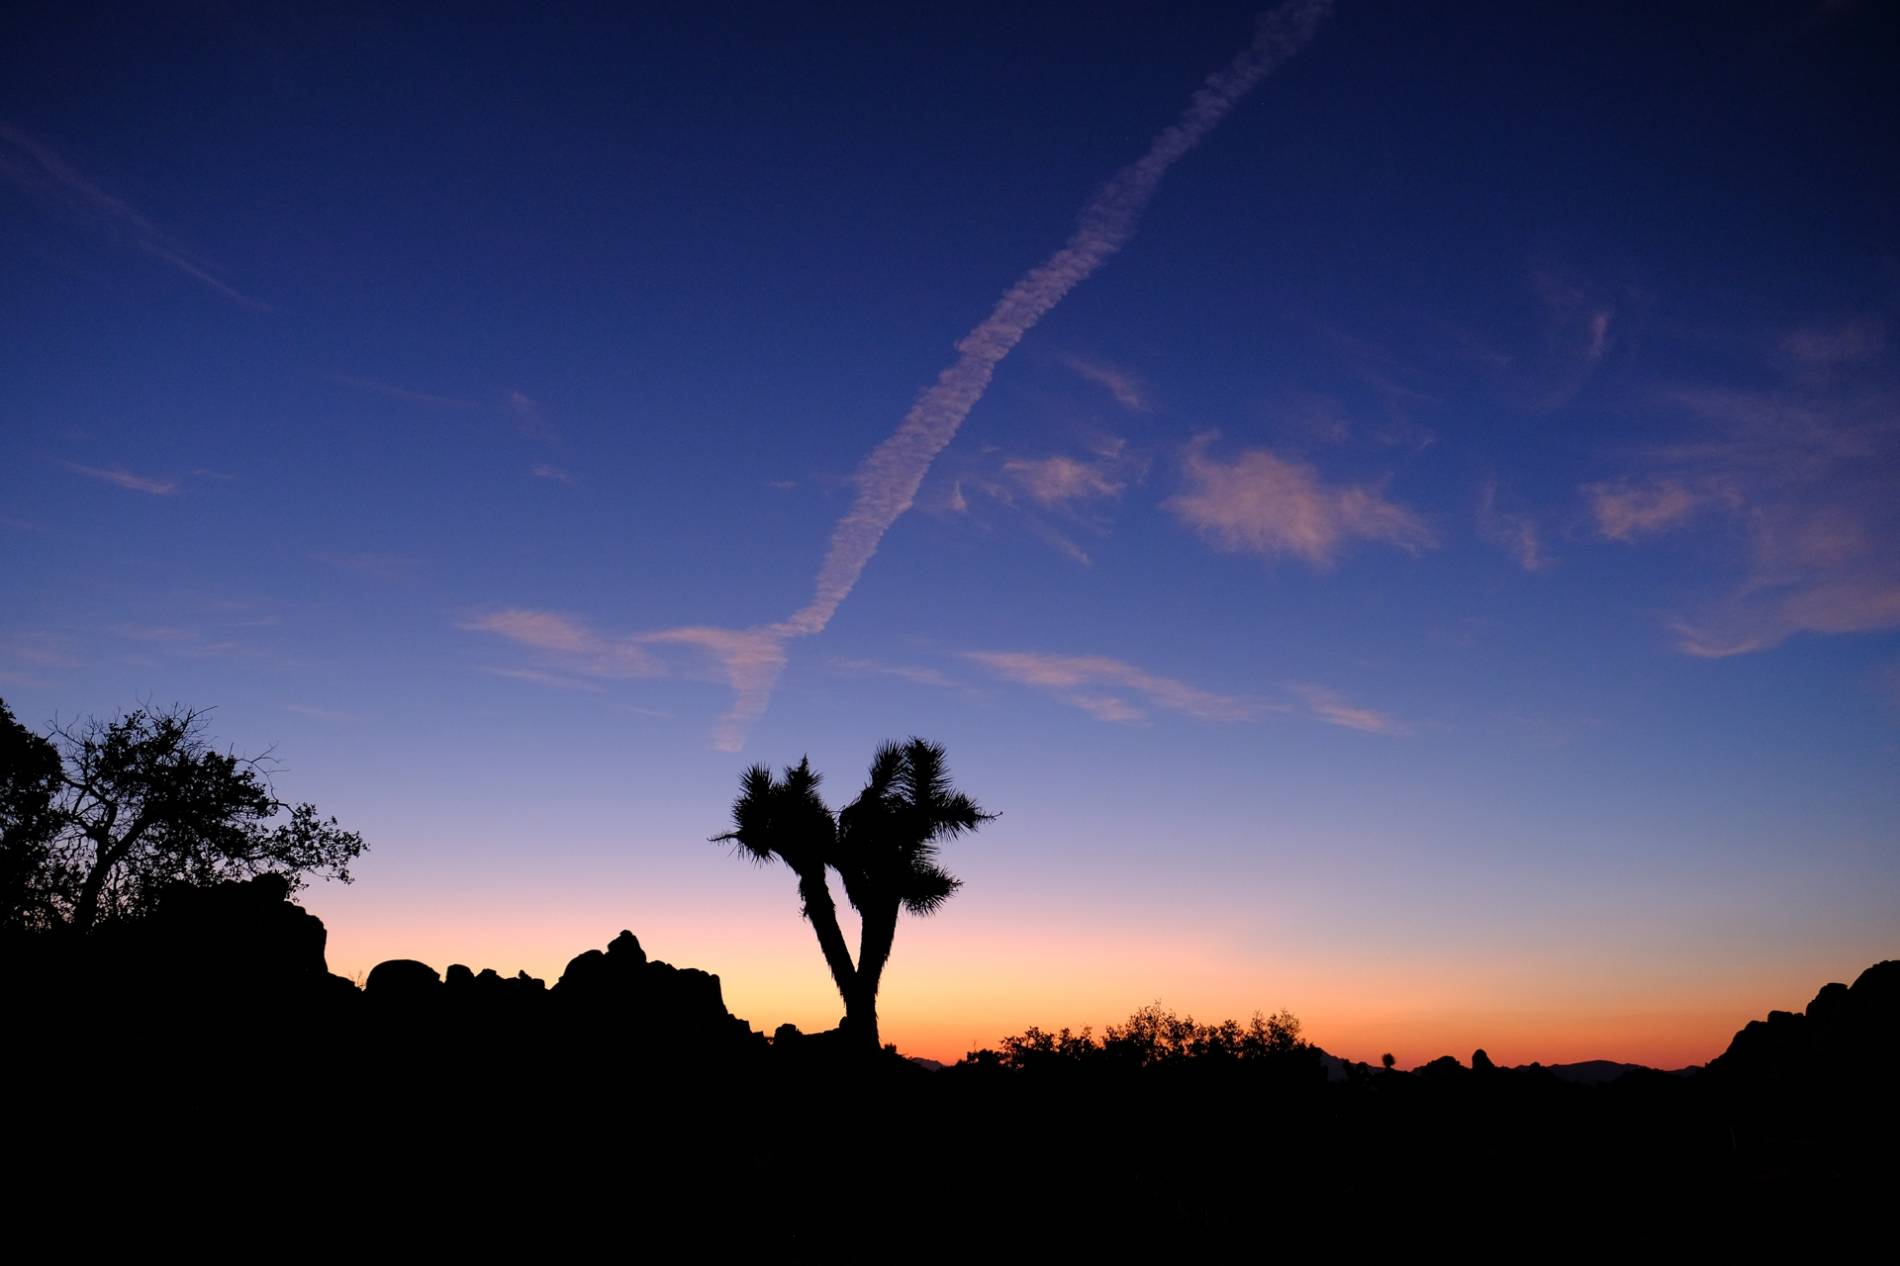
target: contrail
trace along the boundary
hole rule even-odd
[[[989,385],[996,367],[1028,332],[1072,290],[1096,272],[1133,237],[1140,216],[1170,167],[1194,148],[1258,83],[1310,41],[1331,9],[1331,0],[1295,0],[1258,17],[1254,42],[1198,88],[1180,119],[1157,135],[1144,156],[1117,172],[1082,209],[1075,229],[1061,249],[1025,275],[1003,295],[989,316],[957,344],[958,357],[917,399],[893,435],[876,448],[853,475],[858,491],[853,507],[835,528],[810,601],[784,621],[744,631],[697,628],[646,634],[641,640],[697,645],[719,660],[736,695],[733,705],[719,723],[714,742],[723,750],[738,750],[751,723],[763,713],[785,661],[784,642],[823,631],[859,579],[891,525],[910,508],[932,462],[949,443]]]
[[[260,312],[270,312],[270,306],[241,293],[191,258],[130,204],[104,191],[49,147],[13,125],[0,120],[0,175],[30,192],[45,193],[49,184],[70,206],[128,230],[134,245],[238,305]],[[29,165],[9,155],[4,147],[9,147],[31,160]]]
[[[997,366],[1034,325],[1132,238],[1140,216],[1169,168],[1198,144],[1269,73],[1308,43],[1331,8],[1331,0],[1297,0],[1258,18],[1255,42],[1198,89],[1180,120],[1160,133],[1142,157],[1117,173],[1080,212],[1077,228],[1063,247],[1008,290],[988,317],[956,345],[960,355],[917,400],[894,434],[873,451],[856,473],[858,496],[852,510],[837,524],[810,603],[771,630],[787,637],[822,632],[860,576],[892,523],[911,507],[923,477],[986,390]]]

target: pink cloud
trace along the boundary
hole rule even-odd
[[[112,484],[123,489],[155,495],[174,495],[182,489],[180,483],[175,480],[137,475],[123,467],[99,468],[68,462],[62,462],[67,468],[86,477]]]
[[[579,622],[568,617],[548,611],[514,609],[494,612],[463,622],[459,627],[468,630],[493,633],[523,645],[538,649],[574,654],[593,653],[602,643],[598,636]]]
[[[1478,532],[1483,539],[1510,554],[1525,572],[1537,572],[1548,567],[1552,561],[1542,551],[1540,532],[1534,520],[1530,516],[1503,511],[1497,507],[1497,484],[1495,479],[1487,479],[1481,488],[1478,512]]]
[[[374,380],[342,375],[333,375],[333,380],[341,384],[404,401],[433,407],[462,409],[476,407],[475,401],[414,390]]]
[[[641,643],[691,646],[712,659],[722,679],[733,690],[733,703],[716,724],[713,746],[720,751],[739,751],[752,724],[764,713],[771,691],[786,663],[785,635],[775,629],[735,630],[706,627],[683,627],[640,635]]]
[[[1671,479],[1655,479],[1639,482],[1626,479],[1612,483],[1602,482],[1583,485],[1582,491],[1598,531],[1603,537],[1628,543],[1641,536],[1661,533],[1684,523],[1705,508],[1723,501],[1724,497],[1710,490],[1692,488]]]
[[[1110,475],[1107,460],[1089,462],[1058,455],[1039,459],[1012,459],[1004,462],[1003,469],[1033,499],[1044,505],[1054,505],[1076,500],[1119,496],[1126,484]]]
[[[1681,526],[1710,506],[1729,512],[1725,540],[1735,540],[1737,580],[1726,594],[1694,598],[1668,623],[1681,652],[1716,659],[1770,649],[1801,633],[1856,634],[1900,628],[1900,556],[1891,545],[1900,535],[1900,499],[1894,495],[1893,471],[1900,468],[1900,402],[1876,334],[1852,323],[1834,331],[1795,331],[1778,345],[1797,365],[1782,364],[1789,383],[1782,390],[1676,389],[1665,397],[1694,416],[1699,431],[1689,439],[1651,451],[1652,474],[1584,489],[1603,535],[1626,541]]]
[[[1101,687],[1119,688],[1137,694],[1151,706],[1209,721],[1230,722],[1250,719],[1270,709],[1258,702],[1210,692],[1171,678],[1156,675],[1120,660],[1102,656],[1051,655],[1032,652],[966,652],[963,657],[1004,679],[1036,687],[1103,720],[1125,723],[1146,720],[1146,713],[1123,697],[1101,693]]]
[[[863,675],[888,676],[918,684],[944,688],[953,688],[956,684],[939,669],[912,665],[890,664],[864,659],[834,658],[831,662],[831,667],[840,672]]]
[[[607,679],[629,679],[663,675],[666,668],[639,644],[639,639],[605,637],[580,621],[558,613],[530,609],[506,609],[479,615],[458,624],[464,630],[488,633],[550,656],[540,671],[552,668],[569,675]]]
[[[1351,704],[1334,691],[1316,685],[1300,683],[1287,688],[1302,700],[1311,715],[1328,724],[1379,735],[1404,735],[1412,732],[1412,726],[1384,713]]]
[[[1070,355],[1061,358],[1061,363],[1084,379],[1106,388],[1121,406],[1132,412],[1141,412],[1147,409],[1145,384],[1132,373],[1109,364],[1077,356]]]
[[[1793,359],[1810,368],[1827,369],[1871,360],[1885,348],[1885,330],[1873,321],[1854,320],[1835,327],[1802,329],[1788,332],[1781,340],[1781,349]]]
[[[1227,462],[1206,455],[1213,437],[1202,435],[1189,444],[1184,463],[1190,488],[1164,504],[1221,550],[1256,553],[1271,558],[1292,553],[1321,569],[1330,566],[1341,549],[1354,539],[1382,542],[1414,554],[1436,546],[1435,534],[1418,514],[1387,499],[1378,485],[1328,484],[1311,465],[1281,458],[1264,449],[1246,451]]]

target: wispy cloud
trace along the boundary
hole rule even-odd
[[[1850,323],[1784,336],[1777,345],[1787,382],[1781,389],[1680,388],[1664,393],[1663,400],[1688,412],[1695,426],[1688,438],[1647,451],[1644,470],[1620,481],[1585,487],[1602,534],[1624,541],[1697,525],[1701,516],[1720,514],[1721,540],[1739,543],[1735,567],[1741,578],[1724,595],[1689,597],[1669,624],[1681,652],[1715,659],[1769,649],[1800,633],[1847,634],[1900,629],[1900,497],[1895,497],[1893,472],[1900,467],[1900,385],[1881,342],[1864,331],[1865,323]]]
[[[1293,683],[1287,688],[1298,698],[1313,717],[1328,724],[1369,733],[1394,736],[1413,733],[1412,726],[1385,713],[1351,704],[1335,691],[1308,683]]]
[[[552,688],[596,694],[602,693],[603,689],[597,682],[573,675],[541,669],[520,667],[491,667],[480,670],[490,675],[521,681]]]
[[[1599,285],[1574,270],[1547,260],[1532,264],[1530,280],[1541,307],[1541,347],[1518,367],[1524,375],[1517,386],[1529,407],[1546,410],[1560,408],[1576,397],[1613,351],[1618,339],[1619,317],[1617,301]]]
[[[1496,478],[1487,478],[1480,487],[1477,524],[1480,537],[1511,555],[1526,572],[1536,572],[1549,567],[1551,560],[1543,553],[1538,525],[1529,515],[1505,511],[1498,507],[1498,489]]]
[[[835,671],[855,675],[888,676],[918,684],[942,688],[954,688],[957,684],[940,670],[928,667],[886,663],[865,659],[833,658],[829,664]]]
[[[1032,459],[1024,458],[1005,460],[1002,470],[1032,499],[1048,507],[1073,501],[1119,496],[1127,484],[1113,472],[1122,447],[1118,442],[1111,451],[1091,459],[1082,459],[1061,455]]]
[[[1367,438],[1378,446],[1422,452],[1437,441],[1436,433],[1413,416],[1417,406],[1435,403],[1439,398],[1419,384],[1419,368],[1391,351],[1367,339],[1334,327],[1322,327],[1320,332],[1352,372],[1371,389],[1382,405],[1385,421],[1371,430]],[[1339,433],[1340,440],[1351,434],[1348,429]]]
[[[0,176],[26,191],[59,206],[69,214],[104,222],[145,253],[238,305],[256,311],[270,311],[269,306],[237,290],[123,200],[105,191],[47,144],[12,125],[0,121]]]
[[[1083,567],[1093,567],[1093,560],[1088,551],[1061,530],[1038,519],[1031,518],[1028,522],[1029,530],[1039,539],[1060,554]]]
[[[115,630],[120,637],[138,641],[180,644],[195,642],[201,639],[201,634],[193,629],[171,626],[122,625]]]
[[[1144,412],[1148,407],[1146,386],[1136,375],[1122,368],[1099,361],[1074,355],[1067,355],[1060,358],[1062,364],[1081,377],[1106,389],[1122,407],[1132,412]]]
[[[554,430],[547,419],[540,403],[519,390],[510,390],[504,401],[523,434],[535,440],[551,441],[556,438]]]
[[[339,374],[331,377],[338,383],[399,400],[439,408],[467,409],[479,407],[478,401],[415,390],[375,380]]]
[[[554,658],[541,671],[557,670],[565,675],[609,679],[625,679],[661,676],[667,670],[641,643],[643,639],[602,635],[580,620],[556,612],[518,608],[486,612],[463,620],[457,626],[467,631],[485,632]]]
[[[1290,441],[1303,447],[1341,445],[1352,439],[1354,429],[1352,421],[1343,405],[1333,396],[1309,392],[1287,392],[1273,402],[1272,410],[1279,428]]]
[[[1001,678],[1042,689],[1061,701],[1105,720],[1123,723],[1145,722],[1148,714],[1128,698],[1107,691],[1122,690],[1137,697],[1148,706],[1187,715],[1203,721],[1230,722],[1249,720],[1273,708],[1261,702],[1207,691],[1178,680],[1150,673],[1124,661],[1102,656],[1055,655],[1032,652],[971,651],[962,656]]]
[[[1226,462],[1208,456],[1213,437],[1205,434],[1192,441],[1183,460],[1189,488],[1164,504],[1218,548],[1231,552],[1252,552],[1271,558],[1292,554],[1319,568],[1330,567],[1341,549],[1356,539],[1388,544],[1414,554],[1436,546],[1436,534],[1418,514],[1387,499],[1378,484],[1328,484],[1311,465],[1283,459],[1264,449],[1246,451]]]
[[[1147,462],[1132,455],[1123,439],[1107,437],[1094,440],[1083,455],[1057,454],[1035,457],[1009,457],[998,462],[994,478],[974,475],[955,483],[945,500],[946,507],[957,514],[971,510],[966,487],[1020,517],[1022,526],[1056,551],[1083,566],[1092,566],[1091,556],[1070,534],[1076,530],[1105,537],[1110,527],[1109,505],[1146,472]]]
[[[1580,488],[1599,534],[1609,539],[1630,543],[1644,536],[1655,535],[1683,525],[1703,510],[1718,504],[1735,502],[1732,490],[1720,490],[1707,484],[1695,488],[1669,478],[1589,483]]]
[[[561,467],[546,463],[536,463],[529,469],[532,477],[558,482],[570,486],[575,485],[576,481],[573,475]]]
[[[547,611],[513,609],[484,614],[459,624],[465,630],[489,632],[532,648],[570,654],[589,654],[601,645],[601,639],[584,625],[568,617]]]
[[[763,710],[771,688],[784,664],[783,639],[770,633],[690,626],[616,637],[604,635],[574,617],[541,609],[507,609],[478,614],[460,622],[458,628],[496,635],[536,653],[538,663],[526,668],[485,670],[495,674],[562,689],[599,689],[595,683],[671,676],[675,671],[656,651],[673,647],[696,653],[715,678],[734,692],[734,703],[715,729],[715,747],[737,751],[749,726]]]
[[[231,628],[258,628],[272,621],[218,621],[205,628],[176,625],[129,623],[115,626],[110,631],[118,637],[150,649],[136,653],[134,662],[148,662],[152,653],[196,659],[266,659],[277,658],[272,652],[236,639],[226,631]]]
[[[1852,320],[1833,326],[1792,330],[1779,340],[1782,351],[1807,369],[1829,370],[1864,363],[1877,357],[1885,348],[1885,330],[1879,323],[1869,320]]]
[[[742,631],[703,627],[683,627],[640,635],[643,643],[693,647],[709,657],[733,693],[733,703],[715,726],[714,746],[721,751],[740,751],[752,724],[764,713],[773,687],[786,662],[785,638],[774,630],[752,630]]]
[[[75,473],[128,490],[155,495],[173,495],[181,491],[181,484],[174,479],[152,477],[139,475],[122,467],[100,468],[62,460],[62,465]]]
[[[422,560],[413,556],[390,553],[338,551],[314,551],[309,555],[313,560],[337,569],[356,573],[387,581],[399,581],[413,576],[422,566]]]
[[[986,391],[996,368],[1030,330],[1072,290],[1095,273],[1133,237],[1141,215],[1169,169],[1204,139],[1273,69],[1304,47],[1330,12],[1330,0],[1294,0],[1258,18],[1254,41],[1227,66],[1207,78],[1176,122],[1163,130],[1142,157],[1115,174],[1083,208],[1068,242],[1006,291],[989,316],[957,343],[958,356],[917,399],[895,432],[868,456],[855,473],[856,496],[852,508],[835,526],[810,600],[784,620],[744,631],[695,627],[642,635],[644,642],[698,646],[720,663],[736,699],[717,727],[715,741],[722,749],[737,750],[749,726],[765,709],[792,639],[821,633],[856,584],[892,524],[913,505],[924,476]],[[534,403],[517,391],[510,401],[525,418]]]
[[[64,638],[39,632],[0,636],[0,658],[37,667],[59,669],[84,667],[84,662],[69,651]]]

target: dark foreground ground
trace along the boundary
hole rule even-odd
[[[1448,1058],[1412,1072],[1362,1071],[1328,1082],[1320,1051],[1301,1045],[1257,1057],[985,1059],[931,1072],[888,1054],[845,1050],[834,1035],[766,1039],[726,1012],[715,976],[649,961],[631,935],[575,959],[557,984],[385,963],[362,991],[323,968],[321,924],[264,881],[181,896],[150,923],[77,942],[10,941],[6,1208],[15,1248],[106,1253],[165,1249],[203,1255],[444,1254],[906,1256],[1049,1253],[1473,1251],[1542,1257],[1594,1252],[1815,1252],[1862,1227],[1890,1248],[1899,1151],[1894,1070],[1900,963],[1880,963],[1849,985],[1828,985],[1806,1010],[1748,1024],[1724,1056],[1690,1075],[1636,1072],[1604,1085],[1574,1085],[1544,1070],[1473,1068]]]

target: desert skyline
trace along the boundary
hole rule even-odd
[[[100,27],[19,18],[0,106],[8,423],[0,437],[1,693],[25,724],[176,701],[211,709],[220,743],[283,756],[282,782],[368,839],[355,884],[304,891],[345,977],[396,956],[545,976],[628,927],[653,954],[720,974],[730,1009],[759,1027],[828,1028],[840,1009],[787,877],[716,846],[743,767],[811,759],[835,808],[856,794],[875,744],[916,734],[945,744],[958,784],[1002,816],[943,855],[966,885],[939,915],[903,920],[880,1003],[886,1041],[944,1062],[1027,1026],[1104,1026],[1153,1001],[1206,1021],[1288,1009],[1335,1055],[1410,1064],[1483,1046],[1497,1062],[1703,1063],[1748,1019],[1893,955],[1900,896],[1900,412],[1896,412],[1891,20],[1862,6],[1747,6],[1640,21],[1579,6],[1524,13],[1294,3],[1257,20],[1248,6],[902,14],[850,8],[378,23],[125,16]]]

